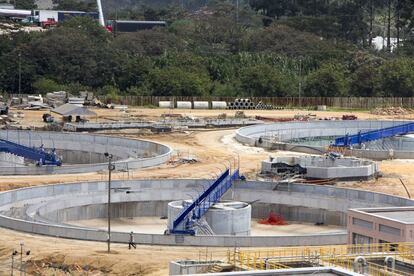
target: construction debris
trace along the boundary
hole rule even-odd
[[[256,120],[266,121],[275,122],[285,122],[292,121],[295,119],[293,118],[289,118],[285,117],[279,118],[268,117],[260,116],[255,116]]]
[[[370,114],[381,115],[389,115],[393,116],[398,115],[407,115],[412,114],[412,111],[401,107],[378,107],[380,108],[376,108],[370,112],[372,113]]]
[[[226,119],[227,118],[227,114],[226,113],[222,113],[218,115],[217,118],[220,119]]]
[[[244,112],[242,111],[236,111],[235,116],[235,118],[239,118],[242,119],[246,118],[246,116]]]
[[[356,120],[359,118],[356,116],[351,114],[351,115],[346,114],[342,116],[342,120]]]
[[[171,165],[175,165],[176,166],[186,164],[193,164],[198,162],[198,160],[196,158],[192,157],[178,157],[180,158],[175,158],[171,159],[168,163]]]

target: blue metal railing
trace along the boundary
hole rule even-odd
[[[37,162],[38,165],[53,165],[60,166],[62,163],[60,159],[57,156],[53,150],[51,153],[46,152],[43,148],[33,148],[18,144],[4,139],[0,139],[0,152],[5,152],[9,153],[29,159]]]
[[[212,206],[219,201],[224,194],[231,187],[233,182],[239,178],[239,169],[235,170],[231,176],[228,168],[223,174],[219,177],[203,192],[188,206],[184,208],[174,221],[173,224],[173,229],[169,232],[177,234],[187,234],[194,235],[195,231],[193,230],[193,226],[196,221],[203,217],[208,210]],[[178,230],[177,228],[184,223],[184,230]]]
[[[409,133],[414,132],[414,123],[409,123],[405,124],[370,131],[364,133],[360,132],[357,134],[352,135],[348,135],[341,137],[335,139],[333,146],[343,147],[347,147],[356,144],[360,144],[366,142],[387,138],[399,135],[404,135]]]

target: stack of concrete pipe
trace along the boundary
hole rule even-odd
[[[252,109],[256,109],[256,105],[249,99],[237,99],[233,102],[230,102],[228,107],[229,109],[242,110]]]
[[[272,105],[263,103],[261,100],[256,106],[256,109],[261,110],[271,110],[275,108]]]

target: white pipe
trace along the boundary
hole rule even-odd
[[[97,0],[97,3],[99,15],[99,21],[100,25],[104,27],[106,26],[105,24],[104,15],[103,13],[101,0]]]

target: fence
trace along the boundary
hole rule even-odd
[[[299,97],[249,97],[253,102],[257,103],[261,102],[275,106],[286,107],[313,107],[319,105],[324,105],[335,108],[354,109],[372,109],[378,107],[395,106],[399,106],[407,108],[414,108],[414,97]],[[119,96],[115,100],[110,97],[104,96],[98,96],[98,99],[106,103],[113,103],[134,106],[158,106],[159,101],[172,101],[176,103],[178,101],[219,101],[234,102],[237,97],[218,97],[206,96],[202,97],[182,96]],[[22,97],[27,96],[27,94],[10,94],[9,97]]]
[[[351,109],[372,109],[376,107],[395,106],[399,106],[407,108],[414,108],[414,97],[409,97],[405,98],[399,97],[300,97],[252,97],[251,100],[256,103],[261,102],[275,106],[288,107],[313,107],[319,105],[325,105],[329,107]],[[98,96],[99,99],[104,102],[111,102],[119,104],[123,104],[133,106],[158,106],[159,101],[211,101],[220,101],[233,102],[237,97],[191,97],[179,96],[175,97],[159,96],[121,96],[114,101],[105,96]]]
[[[374,263],[376,259],[391,257],[395,260],[406,263],[411,267],[414,263],[414,243],[383,243],[381,244],[340,245],[324,246],[302,247],[293,247],[269,249],[260,250],[252,249],[234,251],[233,254],[229,249],[227,257],[227,262],[243,268],[249,270],[277,269],[289,267],[289,264],[306,263],[312,264],[316,266],[331,266],[340,267],[351,271],[355,270],[355,258],[362,257],[367,261],[365,269],[370,273],[367,275],[382,276],[394,275],[397,276],[413,275],[413,274],[401,272],[393,267],[390,272],[387,264],[381,265]]]

